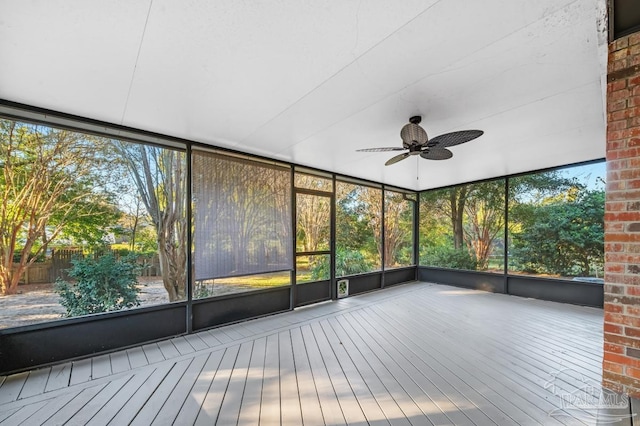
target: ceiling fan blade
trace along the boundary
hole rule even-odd
[[[360,152],[381,152],[394,151],[398,151],[405,150],[405,148],[401,147],[382,147],[380,148],[376,148],[358,149],[355,151]]]
[[[444,160],[452,158],[453,154],[450,150],[443,148],[433,148],[423,152],[419,155],[423,158],[431,160]]]
[[[427,145],[429,147],[445,148],[455,146],[464,143],[468,142],[481,136],[484,132],[480,130],[467,130],[461,131],[453,132],[437,136],[430,140]]]
[[[388,166],[396,163],[408,157],[409,157],[410,154],[408,152],[406,153],[400,154],[389,159],[385,164],[385,166]]]

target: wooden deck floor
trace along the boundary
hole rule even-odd
[[[596,414],[586,406],[579,410],[566,405],[567,397],[599,398],[602,355],[602,310],[521,298],[424,283],[414,283],[331,302],[76,362],[0,378],[0,424],[89,424],[93,425],[206,424],[284,424],[467,425],[596,424]]]

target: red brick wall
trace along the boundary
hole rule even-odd
[[[617,40],[609,45],[607,103],[607,183],[605,217],[605,277],[603,385],[609,389],[640,397],[640,32]]]

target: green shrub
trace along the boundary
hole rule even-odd
[[[69,276],[75,280],[75,285],[59,279],[56,282],[56,291],[60,297],[60,302],[66,309],[65,317],[70,317],[119,310],[139,306],[137,274],[138,267],[135,262],[135,257],[128,256],[116,261],[114,254],[107,254],[97,259],[89,258],[79,258],[72,260],[73,267],[69,271]]]
[[[457,250],[450,246],[440,246],[436,247],[431,247],[425,250],[421,255],[421,265],[468,270],[476,270],[478,266],[475,256],[465,249],[461,249]]]
[[[340,277],[350,275],[367,272],[370,272],[373,268],[373,264],[365,258],[361,252],[353,250],[338,249],[336,253],[336,276]],[[322,280],[329,279],[329,261],[328,256],[323,256],[320,261],[314,264],[311,269],[311,278],[314,280]]]
[[[193,299],[207,298],[213,295],[213,290],[209,286],[214,287],[213,280],[204,280],[200,281],[195,281],[195,285],[193,291]],[[209,285],[209,281],[211,284]]]

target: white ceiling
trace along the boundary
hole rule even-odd
[[[603,110],[603,80],[606,62],[606,35],[602,28],[606,0],[367,0],[243,0],[39,0],[0,0],[0,98],[12,101],[201,142],[412,189],[424,189],[600,158],[605,156],[605,118]],[[486,131],[480,139],[452,148],[455,157],[446,161],[431,161],[413,157],[386,168],[383,163],[396,153],[359,153],[359,148],[401,145],[399,130],[413,115],[423,115],[423,126],[431,137],[454,130],[479,129]]]

